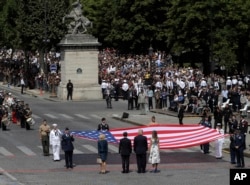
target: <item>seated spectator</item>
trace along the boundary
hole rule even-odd
[[[197,115],[201,114],[203,109],[206,105],[206,101],[201,97],[199,99],[198,97],[197,105],[196,109],[194,111]]]

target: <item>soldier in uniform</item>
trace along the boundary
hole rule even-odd
[[[73,82],[72,84],[71,80],[69,80],[66,87],[67,87],[67,100],[70,100],[68,99],[72,100],[73,92]]]
[[[31,118],[32,112],[29,106],[29,104],[25,104],[24,112],[25,122],[25,126],[26,130],[30,130],[30,124],[32,124],[26,121],[28,120],[26,119]]]
[[[44,118],[43,122],[39,128],[39,132],[42,145],[43,149],[43,155],[45,156],[49,156],[49,147],[50,143],[49,142],[50,126],[48,125],[46,120]]]
[[[101,122],[98,126],[97,130],[100,131],[108,131],[109,130],[109,126],[106,122],[106,118],[102,118],[101,121]]]
[[[242,135],[239,129],[236,129],[235,132],[235,140],[234,142],[236,153],[237,164],[236,167],[245,167],[244,158],[244,138],[243,133]]]

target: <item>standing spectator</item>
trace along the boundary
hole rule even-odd
[[[162,102],[162,106],[163,110],[165,108],[167,108],[167,103],[168,93],[166,89],[167,88],[163,88],[163,91],[161,93]]]
[[[73,144],[74,138],[72,134],[70,134],[69,129],[70,128],[65,128],[65,131],[63,135],[62,134],[62,139],[61,143],[63,152],[64,150],[65,156],[65,165],[67,169],[72,168],[73,168],[73,154],[74,146]]]
[[[72,84],[71,80],[69,80],[66,87],[67,87],[67,100],[70,100],[68,99],[72,100],[73,92],[73,82]]]
[[[30,122],[26,121],[30,118],[32,119],[32,111],[30,107],[29,108],[29,104],[25,104],[24,111],[25,122],[25,126],[26,130],[30,130],[31,129],[30,126],[32,125],[32,121]]]
[[[141,90],[138,94],[138,105],[141,110],[141,114],[146,115],[146,102],[147,100],[146,101],[146,97],[147,99],[146,94],[142,88]]]
[[[115,90],[114,94],[114,97],[115,101],[119,101],[119,96],[120,88],[119,79],[115,79],[115,81],[113,85],[114,87],[114,92]]]
[[[134,91],[133,86],[130,86],[128,90],[128,97],[127,95],[128,99],[128,110],[133,110],[134,107],[133,102],[133,89]]]
[[[222,123],[223,114],[220,108],[221,107],[216,107],[215,111],[214,112],[214,129],[218,128],[217,127],[217,123]]]
[[[21,82],[20,80],[21,88],[21,94],[25,94],[24,93],[25,82],[23,77],[21,77]]]
[[[238,124],[239,125],[235,115],[233,115],[229,121],[229,133],[234,133],[234,130],[237,129]]]
[[[112,99],[111,95],[112,91],[111,93],[112,90],[112,87],[109,85],[108,85],[105,90],[104,92],[106,101],[107,108],[113,109],[112,108]]]
[[[101,121],[101,122],[98,126],[97,130],[100,131],[108,131],[109,130],[109,126],[106,122],[106,118],[102,118]]]
[[[178,114],[179,124],[182,125],[183,125],[184,111],[184,106],[181,104],[179,104],[178,110]]]
[[[129,86],[126,79],[125,81],[124,79],[122,86],[122,88],[123,100],[127,100],[128,96],[128,92]]]
[[[233,114],[231,109],[227,103],[226,106],[223,111],[224,121],[224,130],[226,134],[227,132],[227,128],[229,124],[229,120]]]
[[[49,142],[50,126],[48,125],[46,120],[44,118],[43,122],[39,128],[40,139],[41,139],[43,150],[43,155],[45,156],[49,156],[49,147],[50,143]]]
[[[158,136],[157,131],[153,130],[155,131],[152,131],[152,137],[150,141],[150,147],[149,162],[152,164],[153,170],[149,172],[153,172],[155,173],[159,172],[157,168],[158,168],[158,164],[160,163],[160,157],[159,144],[159,140]]]
[[[222,157],[222,149],[224,141],[224,137],[222,138],[220,138],[215,141],[215,155],[216,159],[221,159]],[[217,123],[216,126],[216,128],[217,132],[223,135],[224,135],[224,129],[223,131],[221,123]]]
[[[153,99],[154,93],[151,86],[150,86],[147,93],[148,101],[148,106],[149,110],[152,109],[153,109]]]
[[[136,153],[137,169],[138,169],[137,173],[145,173],[146,167],[146,153],[148,149],[147,137],[145,136],[143,136],[143,130],[141,129],[138,130],[138,134],[134,139],[134,152]]]
[[[57,124],[52,124],[53,128],[50,133],[50,137],[49,142],[50,140],[50,145],[52,146],[53,160],[56,161],[60,161],[60,157],[61,141],[61,135],[62,135],[61,131],[57,128]]]
[[[108,152],[108,143],[106,139],[104,134],[100,134],[99,139],[97,144],[98,146],[98,154],[101,159],[100,168],[100,174],[106,174],[106,163]]]
[[[107,87],[107,85],[106,80],[102,80],[101,87],[102,91],[103,99],[105,99],[105,91]]]
[[[132,150],[131,140],[127,138],[128,134],[129,133],[125,132],[123,134],[124,138],[121,139],[119,145],[119,154],[121,154],[122,162],[122,169],[123,169],[122,173],[129,173],[129,169],[130,157]]]

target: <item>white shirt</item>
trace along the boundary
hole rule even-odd
[[[21,81],[21,85],[25,85],[25,83],[22,77]]]
[[[226,82],[226,85],[229,85],[227,86],[232,85],[232,82],[229,78]]]
[[[184,83],[181,79],[179,82],[179,85],[182,90],[183,89],[185,88],[185,81]]]
[[[221,93],[224,98],[228,98],[228,90],[222,90],[222,92]]]
[[[162,89],[162,82],[158,81],[157,81],[155,85],[157,87],[161,89]]]
[[[235,85],[239,82],[238,81],[237,79],[232,79],[232,84]]]
[[[106,89],[108,85],[106,82],[102,82],[101,84],[101,88],[104,89]]]
[[[196,86],[195,87],[195,83],[196,82],[192,81],[187,82],[189,83],[189,88],[195,88]]]
[[[127,91],[129,88],[128,84],[126,82],[122,84],[122,90]]]
[[[207,82],[204,80],[202,80],[200,84],[201,87],[206,87],[207,86]]]

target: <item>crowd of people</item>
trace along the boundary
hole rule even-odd
[[[99,71],[99,82],[103,96],[107,104],[107,108],[112,108],[112,98],[116,101],[122,99],[128,102],[127,110],[141,110],[141,114],[146,114],[149,109],[160,109],[174,111],[177,113],[180,125],[183,125],[183,117],[187,113],[200,115],[202,118],[200,124],[206,127],[217,129],[221,133],[227,133],[231,134],[231,163],[237,163],[237,167],[244,167],[244,160],[243,151],[246,147],[245,141],[247,132],[248,124],[244,117],[247,115],[247,110],[250,105],[250,76],[242,73],[236,72],[228,76],[216,74],[212,73],[208,75],[204,75],[201,68],[187,67],[182,67],[175,65],[170,54],[158,51],[149,55],[122,55],[113,49],[105,49],[99,53],[98,59]],[[58,71],[54,73],[43,73],[40,69],[39,54],[28,54],[28,65],[23,51],[15,51],[2,49],[0,53],[1,71],[4,75],[4,79],[9,85],[22,86],[22,93],[24,86],[27,86],[50,91],[52,84],[59,84],[60,80],[60,54],[49,52],[46,56],[45,60],[49,70],[50,64],[56,63]],[[39,129],[43,148],[44,155],[48,156],[50,141],[55,146],[52,148],[55,162],[60,160],[58,145],[63,145],[62,147],[65,152],[66,168],[73,168],[72,156],[74,147],[72,143],[75,139],[71,136],[67,127],[64,133],[58,131],[56,123],[53,126],[52,131],[45,120]],[[31,116],[32,112],[28,105],[21,101],[16,101],[10,102],[11,94],[5,94],[1,93],[1,127],[5,131],[5,116],[9,120],[11,111],[11,118],[13,122],[20,122],[21,127],[25,127],[28,131],[31,125],[26,123]],[[135,137],[134,144],[134,150],[136,154],[138,173],[144,173],[145,169],[146,153],[148,144],[137,148],[137,140]],[[157,132],[153,132],[150,145],[150,160],[153,166],[153,171],[157,173],[160,160],[159,154],[155,159],[151,158],[151,154],[155,156],[155,152],[159,150],[158,145],[160,141],[157,136]],[[127,148],[123,154],[122,146],[118,149],[122,156],[122,163],[123,173],[128,173],[129,169],[129,156],[132,151],[127,137],[128,133],[124,132],[124,138]],[[100,173],[106,173],[106,163],[107,155],[100,153],[105,153],[108,144],[105,141],[105,135],[100,135],[100,142],[98,142],[98,153],[101,158]],[[216,142],[216,158],[222,158],[222,145],[223,141]],[[103,119],[97,130],[110,130],[104,119]],[[209,153],[209,142],[201,146],[204,154]],[[143,130],[138,130],[138,139],[143,135]],[[239,111],[242,115],[238,122],[236,115]],[[67,100],[72,99],[72,93],[68,92]],[[28,66],[30,74],[23,74]],[[52,142],[57,136],[60,136],[58,142]],[[73,84],[69,81],[69,88],[73,89]],[[34,83],[30,81],[30,77],[35,80]],[[212,116],[214,119],[214,124],[212,124]],[[48,136],[53,133],[55,136]],[[145,142],[139,141],[140,144]]]
[[[54,52],[50,51],[44,55],[44,57],[40,56],[39,52],[26,52],[26,53],[22,50],[15,50],[4,48],[0,48],[0,69],[1,81],[11,86],[23,86],[24,88],[35,89],[40,89],[44,91],[48,91],[51,92],[53,85],[57,86],[60,82],[61,77],[60,68],[60,52]],[[57,65],[57,71],[50,71],[51,64]],[[44,66],[44,71],[41,65],[42,63]]]
[[[4,91],[0,91],[0,106],[1,104],[0,111],[0,127],[3,131],[7,131],[12,124],[15,124],[20,125],[21,128],[26,128],[26,130],[30,130],[31,128],[35,123],[35,122],[32,117],[32,111],[28,103],[24,103],[24,101],[20,100],[19,100],[12,95],[12,93]]]

